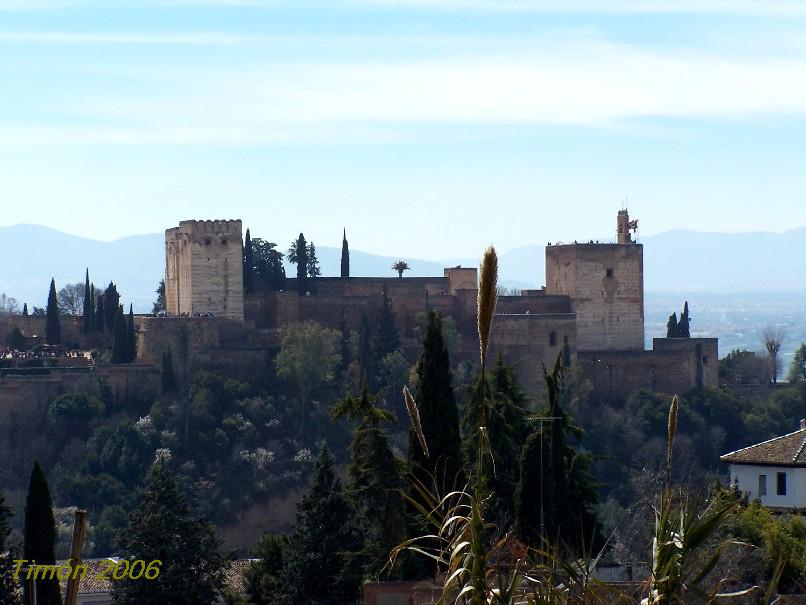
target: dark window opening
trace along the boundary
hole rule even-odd
[[[614,270],[611,268],[607,268],[606,271],[606,275],[608,278],[613,277],[614,273]]]
[[[551,331],[549,335],[549,345],[552,346],[556,346],[557,342],[557,334],[555,331]]]
[[[777,472],[777,489],[776,491],[777,495],[786,495],[786,472]]]
[[[222,246],[226,246],[227,244],[227,239],[222,239],[221,244]]]
[[[208,246],[211,244],[211,240],[210,238],[206,238],[204,241],[204,244]]]
[[[766,482],[767,476],[763,474],[758,476],[758,495],[763,496],[767,494],[767,489]]]

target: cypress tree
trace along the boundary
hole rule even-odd
[[[104,294],[99,294],[97,298],[96,306],[95,323],[95,330],[102,332],[106,329],[105,323],[106,313],[104,299]]]
[[[315,245],[313,241],[311,241],[307,249],[307,276],[312,279],[317,278],[321,276],[321,270],[318,259],[316,255]]]
[[[543,538],[575,555],[581,555],[590,547],[597,548],[601,545],[602,539],[596,526],[596,518],[593,509],[597,501],[595,486],[590,474],[591,461],[589,456],[575,450],[568,442],[569,435],[579,438],[582,432],[573,422],[572,417],[564,411],[561,404],[564,371],[559,356],[553,371],[544,375],[547,389],[547,408],[539,415],[546,420],[536,423],[521,452],[520,465],[520,479],[515,496],[516,532],[521,540],[530,545],[541,547]]]
[[[39,565],[55,565],[55,555],[56,529],[52,506],[52,502],[46,478],[40,464],[35,460],[31,473],[26,502],[25,512],[24,549],[23,558],[29,561],[34,561]],[[36,586],[36,598],[38,605],[61,605],[61,597],[58,579],[54,578],[37,579]],[[25,586],[26,595],[30,587]],[[27,596],[30,603],[32,594]]]
[[[163,350],[161,364],[161,393],[169,393],[175,391],[177,387],[175,375],[173,367],[171,349]]]
[[[452,384],[449,354],[443,339],[440,316],[433,310],[428,312],[428,321],[421,354],[416,367],[418,379],[415,398],[419,409],[420,420],[430,455],[427,459],[412,428],[409,432],[408,469],[426,485],[432,485],[434,476],[442,496],[453,488],[462,464],[460,436],[458,414]]]
[[[27,302],[25,302],[23,307],[22,316],[26,318],[29,317],[29,314]]]
[[[104,324],[106,330],[114,331],[117,311],[120,304],[120,296],[114,283],[111,280],[104,293],[104,313],[105,311]]]
[[[19,605],[18,593],[19,589],[18,582],[14,580],[13,574],[15,565],[13,561],[15,557],[11,550],[11,546],[8,542],[11,531],[11,527],[9,521],[12,515],[10,508],[6,505],[4,494],[0,490],[0,605]]]
[[[388,561],[391,549],[404,540],[406,532],[404,503],[400,493],[403,483],[400,466],[391,449],[386,432],[382,428],[380,424],[394,420],[393,414],[374,405],[374,401],[369,395],[366,382],[359,398],[349,397],[336,404],[330,413],[333,418],[361,419],[359,426],[355,429],[350,447],[349,482],[347,486],[347,493],[353,504],[363,537],[363,545],[358,556],[365,578],[378,578],[380,572]]]
[[[667,323],[667,331],[666,338],[679,338],[679,326],[677,318],[676,312],[669,316]]]
[[[305,295],[307,291],[308,261],[307,254],[307,244],[303,234],[301,232],[295,244],[295,254],[297,270],[296,274],[297,290],[300,295]]]
[[[55,283],[55,279],[52,278],[48,298],[46,314],[46,342],[50,345],[57,345],[61,343],[60,324],[58,304]]]
[[[335,473],[334,462],[327,448],[323,447],[315,466],[308,489],[297,509],[296,521],[291,533],[282,576],[285,592],[279,601],[285,605],[342,605],[355,602],[360,584],[360,570],[349,553],[355,553],[361,546],[361,538],[353,522],[354,512]]]
[[[350,278],[350,264],[349,249],[348,242],[346,238],[346,227],[343,233],[343,238],[341,256],[341,269],[340,274],[342,278]]]
[[[112,364],[126,363],[128,360],[129,348],[127,334],[126,321],[123,312],[122,306],[119,305],[117,311],[114,321],[112,352]]]
[[[131,304],[127,320],[126,333],[126,354],[127,362],[135,362],[137,355],[137,347],[136,336],[133,317],[133,308]]]
[[[373,355],[372,346],[370,335],[369,322],[366,313],[362,314],[359,348],[359,360],[362,377],[369,382],[375,381],[376,371],[375,356]]]
[[[680,319],[678,326],[678,333],[679,337],[684,338],[690,338],[690,320],[688,303],[689,302],[685,301],[683,310],[681,314]]]
[[[243,282],[245,293],[252,293],[254,288],[253,282],[254,276],[254,253],[253,251],[250,231],[247,227],[243,252]]]
[[[88,274],[88,267],[85,273],[85,283],[82,318],[82,330],[84,334],[90,333],[92,329],[92,321],[94,312],[94,308],[92,305],[92,292]]]
[[[174,476],[166,469],[163,460],[153,466],[140,504],[129,516],[127,531],[121,533],[119,545],[123,555],[132,560],[161,561],[159,575],[152,581],[126,579],[112,583],[114,602],[118,605],[191,605],[216,602],[223,584],[227,558],[219,553],[220,543],[213,525],[192,515],[187,499],[178,489]]]
[[[485,490],[492,494],[493,500],[490,509],[500,527],[510,525],[514,518],[515,506],[514,493],[520,476],[520,450],[527,434],[526,413],[527,397],[517,384],[512,366],[505,365],[499,355],[492,373],[492,382],[480,376],[473,387],[467,390],[467,411],[463,420],[464,435],[463,446],[465,460],[476,469],[479,439],[478,426],[485,426],[495,466],[484,465],[483,483]]]
[[[396,324],[395,314],[390,299],[388,298],[386,285],[384,284],[382,304],[379,310],[378,317],[378,326],[373,345],[374,354],[378,360],[382,359],[387,355],[394,352],[399,349],[400,345],[399,333]]]

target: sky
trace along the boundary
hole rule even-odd
[[[237,0],[0,0],[0,226],[29,222],[104,241],[163,230],[187,219],[241,218],[254,235],[285,245],[301,231],[319,245],[339,245],[345,227],[353,249],[401,257],[443,259],[475,256],[490,242],[505,250],[528,244],[613,237],[616,211],[626,202],[644,236],[679,228],[725,232],[783,230],[806,225],[806,2],[780,0]]]

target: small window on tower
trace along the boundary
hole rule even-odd
[[[204,244],[208,246],[211,245],[211,240],[210,238],[206,238],[204,242]]]
[[[549,345],[552,346],[556,346],[557,344],[557,334],[555,331],[551,331],[549,335]]]
[[[225,237],[223,240],[222,238],[221,244],[222,246],[226,246],[227,244],[227,240]]]
[[[611,268],[607,268],[606,271],[606,276],[609,278],[613,277],[614,273],[614,270]]]

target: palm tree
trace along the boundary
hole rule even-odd
[[[410,268],[407,262],[403,260],[399,260],[393,264],[391,268],[398,272],[399,279],[403,277],[403,272],[410,269]]]

